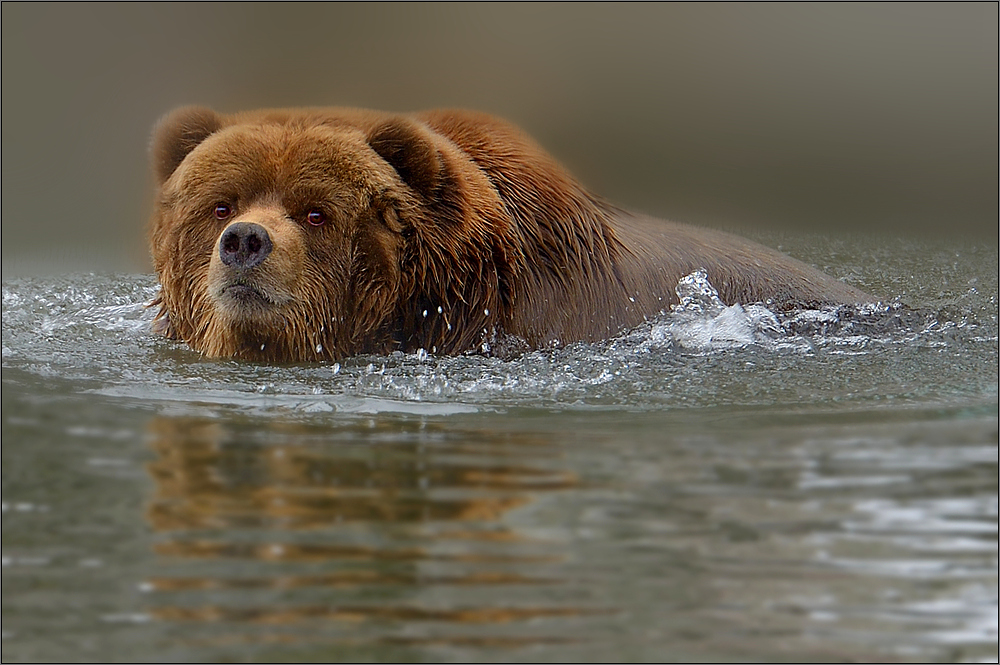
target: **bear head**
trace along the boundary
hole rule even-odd
[[[513,227],[490,180],[460,148],[413,117],[348,109],[273,111],[228,115],[190,106],[164,117],[154,132],[151,160],[158,190],[149,236],[153,265],[161,283],[157,329],[208,356],[270,361],[310,361],[397,350],[453,353],[476,348],[502,327],[510,296],[506,289],[520,262]]]

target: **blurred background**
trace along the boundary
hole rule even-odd
[[[994,246],[997,241],[998,123],[997,4],[764,5],[144,4],[2,4],[2,276],[75,271],[150,271],[144,234],[152,192],[146,153],[151,128],[159,117],[177,105],[199,103],[227,112],[263,106],[344,105],[403,111],[449,106],[487,110],[521,125],[596,192],[621,205],[675,220],[730,228],[968,236]]]

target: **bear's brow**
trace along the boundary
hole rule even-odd
[[[275,192],[282,205],[291,212],[303,212],[306,208],[317,207],[322,207],[325,211],[329,212],[346,208],[349,204],[346,200],[345,193],[329,188],[321,188],[296,186],[281,189]]]

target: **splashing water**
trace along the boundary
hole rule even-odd
[[[775,314],[762,305],[738,305],[726,306],[721,300],[716,289],[709,281],[705,269],[700,269],[680,279],[675,290],[680,303],[672,306],[673,320],[663,323],[661,330],[654,329],[650,334],[663,338],[670,337],[680,346],[691,349],[711,350],[770,341],[782,333],[781,326]]]
[[[715,287],[708,281],[706,269],[700,269],[678,280],[675,290],[679,300],[679,304],[671,306],[674,313],[690,313],[695,314],[720,312],[726,308],[725,304],[721,301]]]
[[[157,293],[156,283],[148,276],[96,275],[10,282],[3,287],[3,367],[21,367],[43,375],[71,377],[113,394],[145,394],[152,398],[185,399],[195,390],[210,401],[243,403],[244,396],[259,396],[264,385],[274,407],[334,411],[365,409],[413,410],[413,402],[435,402],[443,409],[494,408],[541,403],[571,409],[594,405],[664,406],[712,403],[722,388],[742,400],[750,389],[755,395],[787,394],[789,382],[797,382],[799,396],[811,398],[859,370],[855,364],[835,365],[815,373],[808,358],[865,355],[874,368],[904,362],[894,371],[907,373],[907,360],[920,345],[978,344],[973,340],[994,338],[969,316],[955,317],[953,313],[909,310],[897,304],[842,307],[774,313],[761,304],[725,306],[702,269],[682,278],[676,288],[680,303],[671,310],[609,341],[531,352],[509,360],[478,354],[444,357],[419,352],[349,358],[332,365],[261,365],[203,358],[182,344],[154,336],[149,327],[154,312],[145,307]],[[781,386],[762,386],[748,370],[785,373]],[[960,366],[948,365],[947,375],[961,371]],[[704,380],[691,376],[708,371]]]

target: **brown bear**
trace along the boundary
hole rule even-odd
[[[774,250],[725,233],[658,220],[627,212],[589,193],[550,156],[516,127],[485,114],[451,110],[398,114],[352,109],[267,110],[227,115],[188,106],[165,117],[155,131],[151,153],[158,191],[150,232],[152,260],[162,286],[156,328],[208,356],[270,361],[310,361],[397,350],[448,354],[495,349],[497,340],[514,339],[522,349],[606,338],[670,308],[678,279],[703,267],[725,303],[851,303],[872,301],[870,296]]]

